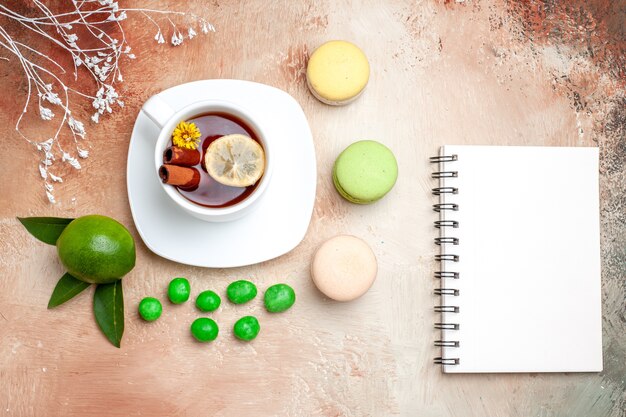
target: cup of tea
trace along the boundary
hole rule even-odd
[[[176,111],[158,94],[146,101],[141,110],[161,129],[156,142],[154,157],[155,163],[155,174],[162,179],[161,184],[164,191],[174,203],[187,213],[201,220],[212,222],[225,222],[238,219],[249,213],[259,206],[271,178],[273,166],[271,144],[261,122],[257,116],[237,103],[221,100],[200,100]],[[209,174],[205,162],[205,156],[211,143],[228,135],[245,135],[247,140],[251,139],[260,145],[264,159],[262,175],[254,184],[239,186],[218,181]],[[193,123],[200,132],[194,149],[186,149],[175,146],[173,142],[173,132],[181,122]],[[180,166],[175,165],[175,160],[184,161]],[[176,176],[178,182],[170,181]],[[189,179],[188,183],[183,182]]]

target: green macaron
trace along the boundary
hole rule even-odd
[[[398,169],[395,157],[389,148],[378,142],[370,140],[356,142],[347,147],[338,157],[333,168],[333,182],[340,195],[350,202],[358,204],[369,204],[379,200],[393,188],[398,176]]]

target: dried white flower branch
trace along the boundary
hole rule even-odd
[[[55,13],[39,0],[31,0],[39,16],[32,17],[26,16],[0,3],[0,17],[16,23],[40,36],[53,47],[69,55],[72,59],[74,81],[84,74],[94,81],[94,93],[89,93],[72,88],[60,77],[67,72],[61,65],[47,54],[28,45],[11,35],[5,26],[0,24],[0,46],[16,58],[27,84],[28,90],[23,108],[15,126],[16,132],[43,154],[39,164],[39,172],[43,179],[46,196],[51,203],[55,203],[53,182],[63,182],[62,177],[50,171],[58,157],[76,169],[81,169],[79,158],[88,158],[89,152],[80,144],[87,134],[84,123],[73,116],[70,98],[73,93],[92,102],[94,112],[90,119],[97,124],[105,113],[112,113],[116,105],[123,108],[124,104],[114,85],[124,80],[120,68],[122,56],[132,60],[136,57],[127,41],[122,23],[132,13],[141,14],[155,26],[156,32],[154,39],[159,44],[165,43],[164,32],[158,20],[163,17],[172,28],[170,42],[174,47],[197,35],[194,26],[203,34],[216,31],[214,27],[203,18],[187,12],[120,7],[117,1],[109,0],[72,0],[69,12]],[[24,116],[28,113],[31,103],[31,97],[37,96],[39,117],[44,121],[59,120],[56,129],[50,137],[35,139],[24,134],[21,129]],[[64,128],[70,131],[72,140],[72,149],[66,150],[59,139]],[[184,35],[172,19],[187,19],[189,26]],[[1,61],[8,61],[8,57],[0,57]]]

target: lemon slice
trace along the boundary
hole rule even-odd
[[[260,179],[264,172],[265,164],[265,156],[264,151],[258,142],[247,136],[240,134],[229,134],[221,137],[211,143],[208,148],[205,155],[205,164],[207,171],[211,177],[220,183],[228,186],[239,187],[246,187],[254,184]]]

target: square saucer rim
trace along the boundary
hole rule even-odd
[[[255,94],[260,89],[276,94],[286,101],[285,105],[293,106],[295,110],[301,114],[306,134],[302,140],[310,152],[303,152],[310,155],[307,159],[311,162],[309,175],[314,183],[310,189],[309,201],[303,206],[307,208],[299,218],[300,222],[293,222],[304,226],[298,228],[297,233],[291,234],[293,237],[290,242],[269,255],[267,254],[257,257],[249,256],[242,262],[204,262],[198,259],[184,259],[170,254],[160,245],[155,245],[153,239],[149,239],[143,228],[144,224],[138,220],[139,214],[131,196],[131,182],[129,173],[133,155],[130,151],[133,147],[134,141],[139,139],[140,135],[137,131],[140,123],[150,122],[140,108],[134,124],[129,145],[129,154],[127,160],[127,190],[131,212],[135,226],[142,240],[148,249],[160,257],[179,263],[198,267],[211,268],[231,268],[257,264],[279,257],[292,250],[300,244],[308,231],[313,212],[315,202],[317,185],[317,170],[315,149],[311,130],[303,110],[300,105],[291,95],[284,91],[268,85],[244,80],[214,79],[210,80],[200,80],[178,85],[159,92],[158,94],[171,94],[176,90],[189,89],[199,85],[215,87],[216,84],[223,84],[222,88],[250,88],[255,90]],[[203,231],[209,229],[215,224],[189,217],[186,219],[202,226]],[[232,97],[219,93],[217,98],[234,101]],[[175,108],[179,109],[184,106],[179,103]],[[240,219],[228,223],[235,223],[242,220]],[[167,194],[163,194],[160,198],[166,198]],[[255,216],[254,211],[247,216]]]

